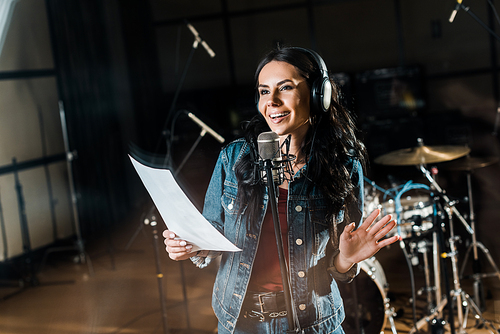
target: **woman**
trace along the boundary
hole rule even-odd
[[[257,105],[259,112],[246,126],[245,137],[228,144],[221,152],[206,195],[203,214],[212,224],[243,252],[223,253],[214,287],[212,305],[219,322],[219,333],[285,333],[288,328],[276,242],[266,189],[255,166],[258,154],[255,149],[257,136],[262,132],[272,130],[280,136],[280,142],[288,138],[289,153],[296,157],[287,170],[285,180],[279,187],[278,207],[285,255],[288,266],[293,305],[295,326],[303,333],[344,333],[340,325],[344,318],[343,303],[335,280],[350,281],[359,272],[358,263],[372,256],[381,248],[397,241],[400,237],[382,238],[396,225],[389,215],[374,223],[380,212],[375,209],[357,230],[355,223],[348,224],[339,236],[338,225],[362,211],[363,177],[362,167],[365,160],[365,147],[355,136],[355,125],[348,111],[339,103],[336,88],[330,79],[324,61],[314,52],[303,48],[283,47],[272,51],[263,58],[256,71]],[[206,267],[219,253],[207,251],[191,252],[192,246],[183,240],[176,240],[174,231],[164,231],[166,249],[171,259],[180,260],[190,258],[199,268]]]

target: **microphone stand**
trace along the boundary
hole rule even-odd
[[[194,54],[200,43],[204,47],[212,58],[216,55],[201,38],[193,26],[186,21],[188,27],[194,35],[195,39],[192,46],[191,50],[185,65],[171,104],[163,127],[162,136],[165,135],[168,139],[168,133],[166,129],[177,103],[178,98],[183,84],[188,72]],[[159,289],[161,309],[162,311],[163,333],[168,333],[168,325],[166,311],[166,304],[164,298],[162,283],[163,274],[161,272],[159,258],[157,225],[155,216],[151,216],[151,225],[153,229],[153,235],[157,274],[157,281]],[[183,265],[183,261],[179,261],[183,295],[186,318],[187,328],[188,332],[191,332],[190,321],[187,301],[188,301],[185,283],[185,278]],[[181,164],[173,174],[176,176],[182,168],[187,160],[191,155],[198,144],[208,131],[207,129],[203,128],[200,134]],[[155,209],[154,203],[148,212],[144,217],[144,226],[149,224],[149,217]],[[166,166],[171,154],[169,145],[171,144],[167,138],[167,155],[164,161],[164,168]],[[143,227],[141,223],[138,228],[126,246],[128,248]],[[158,152],[161,141],[161,137],[154,152]]]
[[[486,30],[490,33],[490,35],[498,41],[500,41],[500,36],[497,34],[476,15],[471,11],[469,7],[462,4],[462,0],[457,0],[457,3],[448,22],[452,23],[459,9],[463,9],[467,13],[478,23]],[[498,128],[500,121],[500,103],[497,109],[497,113],[495,119],[494,128],[492,133],[495,137],[497,134]]]
[[[458,9],[462,9],[467,13],[475,20],[485,29],[496,39],[500,42],[500,37],[491,29],[483,22],[482,22],[480,18],[471,11],[470,12],[470,7],[463,5],[460,1],[457,5]],[[454,16],[453,14],[451,18],[450,16],[450,23],[453,22]]]
[[[289,280],[288,270],[284,255],[283,244],[281,236],[281,228],[279,220],[277,205],[276,185],[272,174],[273,164],[271,159],[267,159],[263,161],[263,167],[266,174],[268,193],[269,191],[269,201],[271,205],[272,214],[277,245],[283,286],[287,315],[288,324],[289,328],[288,333],[296,333],[297,329],[295,325],[292,303],[292,299]]]

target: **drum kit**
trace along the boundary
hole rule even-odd
[[[433,333],[443,333],[446,324],[453,334],[457,329],[460,333],[465,333],[469,312],[477,320],[476,324],[494,333],[500,333],[492,324],[483,317],[481,310],[483,306],[481,278],[492,276],[500,278],[500,272],[485,246],[476,240],[475,219],[471,186],[471,173],[475,170],[497,163],[497,158],[478,158],[469,156],[470,148],[463,146],[425,146],[420,137],[416,147],[394,151],[378,157],[373,161],[378,164],[390,166],[416,166],[428,181],[428,185],[410,182],[387,191],[365,177],[364,210],[364,217],[377,208],[381,209],[383,215],[392,214],[397,222],[397,228],[386,237],[392,236],[397,232],[402,238],[400,245],[406,257],[411,275],[413,275],[411,267],[420,263],[419,254],[423,259],[425,287],[419,291],[425,291],[427,307],[424,316],[417,321],[414,303],[413,326],[408,333],[412,334],[418,332],[425,326],[430,326]],[[389,288],[384,271],[378,260],[374,257],[360,263],[361,270],[352,287],[342,284],[338,285],[342,294],[350,297],[344,298],[346,317],[343,326],[346,334],[357,333],[376,334],[383,332],[388,319],[393,334],[397,334],[394,318],[396,314],[387,296]],[[458,201],[450,199],[447,194],[436,181],[436,169],[428,170],[427,164],[443,163],[443,169],[466,172],[468,193],[468,222],[456,207]],[[478,248],[482,251],[494,270],[494,273],[482,273],[476,269],[472,277],[474,281],[474,300],[463,290],[460,283],[469,254],[472,250],[474,265],[478,260]],[[458,255],[457,244],[460,238],[454,233],[454,218],[458,218],[472,240],[467,250],[460,273],[458,269]],[[453,288],[450,287],[446,263],[448,258],[451,262]],[[443,312],[447,305],[448,320],[443,320]],[[415,304],[416,296],[412,285],[412,299]],[[443,278],[445,293],[441,292]]]

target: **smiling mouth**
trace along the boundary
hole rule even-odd
[[[290,112],[280,112],[282,113],[278,113],[270,115],[269,117],[274,120],[284,117],[290,114]]]

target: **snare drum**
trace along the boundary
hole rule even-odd
[[[401,237],[404,239],[414,236],[418,237],[433,228],[433,206],[429,195],[409,195],[404,197],[402,197],[400,202],[402,210],[400,213],[400,219],[399,228]],[[397,216],[395,205],[395,201],[392,199],[382,204],[382,215],[392,214],[395,220]],[[397,226],[387,234],[387,238],[395,235],[398,231]]]
[[[351,283],[338,283],[339,289],[344,302],[345,312],[346,316],[342,326],[346,334],[358,334],[359,332],[367,334],[379,334],[385,327],[387,318],[385,312],[385,301],[388,290],[388,286],[385,274],[381,265],[374,256],[360,263],[360,267],[361,271]],[[358,325],[360,330],[358,333]]]
[[[379,196],[374,185],[367,182],[366,181],[364,188],[364,200],[363,215],[363,219],[367,217],[370,214],[376,209],[380,209],[383,207],[381,206]]]

